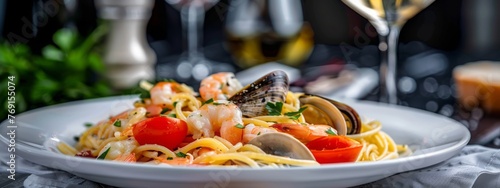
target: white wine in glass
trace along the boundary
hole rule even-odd
[[[247,68],[269,62],[275,61],[292,66],[298,66],[305,61],[311,52],[314,44],[313,33],[312,28],[308,24],[303,22],[302,13],[302,9],[300,0],[232,0],[226,23],[227,43],[228,50],[230,51],[238,65],[243,68]]]
[[[376,28],[380,38],[379,50],[381,51],[380,78],[380,101],[393,104],[397,104],[396,71],[397,60],[396,53],[397,43],[400,29],[407,21],[432,3],[435,0],[341,0],[347,5],[364,17],[368,19],[372,25]]]
[[[292,36],[280,36],[274,32],[266,33],[256,33],[255,35],[247,36],[240,36],[227,32],[227,44],[237,63],[241,67],[246,68],[258,65],[267,62],[278,61],[285,64],[293,66],[299,66],[307,58],[311,51],[313,46],[313,41],[312,30],[307,24],[300,31]]]

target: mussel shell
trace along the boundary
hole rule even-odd
[[[253,117],[265,115],[269,114],[265,107],[268,102],[283,102],[285,101],[289,86],[288,77],[286,73],[278,70],[279,71],[274,71],[260,78],[256,81],[246,86],[241,90],[230,98],[229,100],[238,106],[241,110],[244,117]]]
[[[324,112],[324,108],[310,104],[310,100],[307,100],[313,98],[317,99],[316,101],[320,100],[325,103],[330,103],[334,105],[341,113],[345,121],[346,127],[346,134],[358,134],[361,132],[362,122],[360,117],[358,113],[350,106],[340,102],[330,99],[315,95],[309,94],[305,94],[300,97],[301,105],[308,105],[312,107],[310,110],[303,113],[306,119],[309,123],[318,124],[326,124],[330,125],[335,128],[335,125],[332,125],[334,121],[330,118],[336,118],[334,117],[329,117],[328,112]],[[312,111],[316,112],[315,117],[307,117],[310,112]]]

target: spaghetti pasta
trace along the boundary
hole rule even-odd
[[[225,100],[203,99],[188,86],[171,81],[167,81],[154,84],[141,81],[140,85],[151,94],[134,103],[134,108],[126,111],[102,121],[91,127],[81,134],[78,142],[74,147],[64,144],[58,146],[59,151],[64,154],[127,162],[140,162],[157,164],[178,165],[232,166],[265,167],[312,166],[320,164],[313,160],[297,159],[265,153],[260,147],[246,143],[250,140],[262,134],[281,131],[294,136],[305,144],[319,137],[334,137],[335,131],[330,126],[309,124],[308,119],[302,113],[303,109],[299,99],[302,94],[287,91],[283,97],[283,102],[268,102],[265,107],[267,114],[253,117],[244,117],[239,107],[231,101]],[[377,121],[363,122],[360,134],[346,135],[355,143],[362,145],[362,149],[354,157],[359,161],[373,161],[397,158],[400,153],[408,151],[406,146],[397,145],[390,136],[381,131],[381,124]],[[230,93],[224,93],[224,89],[219,89],[210,88],[202,91],[218,92],[213,94],[206,94],[201,96],[223,96],[230,99]],[[214,79],[222,82],[217,87],[230,87],[236,80],[226,81],[219,79]],[[224,75],[224,79],[235,79],[231,76]],[[214,87],[213,84],[203,85],[200,87]]]
[[[356,161],[375,161],[391,159],[398,158],[401,153],[406,153],[410,151],[406,145],[397,145],[391,137],[381,130],[382,127],[380,121],[372,121],[362,124],[362,130],[360,134],[352,135],[347,136],[361,143],[363,147]]]

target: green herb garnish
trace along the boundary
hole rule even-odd
[[[110,147],[109,147],[100,155],[99,155],[97,159],[101,160],[105,159],[105,158],[108,153],[110,149]]]
[[[166,116],[170,117],[177,118],[176,114],[174,112],[173,114],[169,114]]]
[[[112,124],[116,127],[121,127],[121,120],[117,120]]]
[[[208,99],[210,100],[205,101],[202,105],[202,106],[206,104],[209,104],[214,102],[213,98]]]
[[[151,98],[150,93],[150,92],[146,90],[141,88],[140,92],[140,96],[138,96],[142,99],[146,99]]]
[[[173,157],[167,157],[167,160],[173,160]]]
[[[73,137],[76,142],[79,142],[80,137],[76,136]]]
[[[178,102],[179,101],[175,101],[173,104],[174,108],[175,108]]]
[[[328,133],[327,134],[336,136],[337,134],[332,130],[334,129],[330,128],[324,132]]]
[[[181,152],[180,152],[176,153],[177,158],[178,157],[182,157],[183,158],[187,156],[187,155]]]
[[[303,107],[298,110],[299,111],[293,112],[288,112],[284,114],[289,117],[289,118],[293,120],[297,120],[300,116],[302,112],[306,109],[307,109],[307,107]]]
[[[235,127],[240,129],[244,129],[244,125],[243,125],[239,123],[235,125]]]
[[[163,114],[171,110],[168,108],[163,108],[161,112],[159,113],[162,114]]]
[[[262,133],[260,132],[259,131],[257,135],[260,135]]]
[[[93,124],[91,123],[85,123],[84,126],[88,128],[93,126]]]
[[[283,107],[283,103],[282,102],[270,103],[272,102],[267,102],[265,108],[268,110],[269,114],[269,115],[273,116],[277,116],[281,115],[282,107]]]

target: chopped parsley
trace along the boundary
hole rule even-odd
[[[175,101],[173,104],[174,108],[175,108],[178,102],[179,101]]]
[[[221,103],[220,103],[215,102],[211,104],[215,105],[223,105],[225,103]]]
[[[202,106],[206,104],[209,104],[214,102],[213,98],[211,98],[209,99],[202,104]]]
[[[259,131],[257,135],[260,135],[262,133],[260,132]]]
[[[300,117],[301,113],[308,107],[303,107],[298,110],[299,111],[293,112],[288,112],[284,114],[289,117],[289,118],[293,120],[297,120]]]
[[[331,128],[330,128],[324,132],[328,133],[327,134],[336,136],[337,135],[333,129]]]
[[[282,102],[270,103],[272,102],[267,102],[265,108],[268,110],[269,114],[269,115],[273,116],[277,116],[281,115],[282,107],[283,107],[283,103]]]
[[[166,115],[169,117],[177,118],[176,114],[174,113]]]
[[[110,147],[108,147],[102,154],[97,157],[97,159],[101,160],[105,159],[105,158],[108,153],[110,149]]]
[[[163,114],[171,110],[168,108],[163,108],[161,112],[159,113],[162,114]]]
[[[91,123],[85,123],[84,126],[88,128],[93,126],[93,124]]]
[[[116,127],[121,127],[121,120],[117,120],[112,124]]]
[[[173,157],[167,157],[167,160],[173,160]]]
[[[187,155],[181,152],[180,152],[176,153],[177,158],[178,157],[182,157],[183,158],[187,156]]]
[[[78,136],[74,136],[73,139],[77,142],[79,142],[80,137]]]
[[[245,126],[239,123],[235,125],[235,127],[240,129],[244,129]]]
[[[144,100],[142,99],[146,99],[151,98],[150,93],[149,91],[141,88],[139,89],[140,93],[139,91],[140,96],[139,96],[142,102],[144,103]]]

